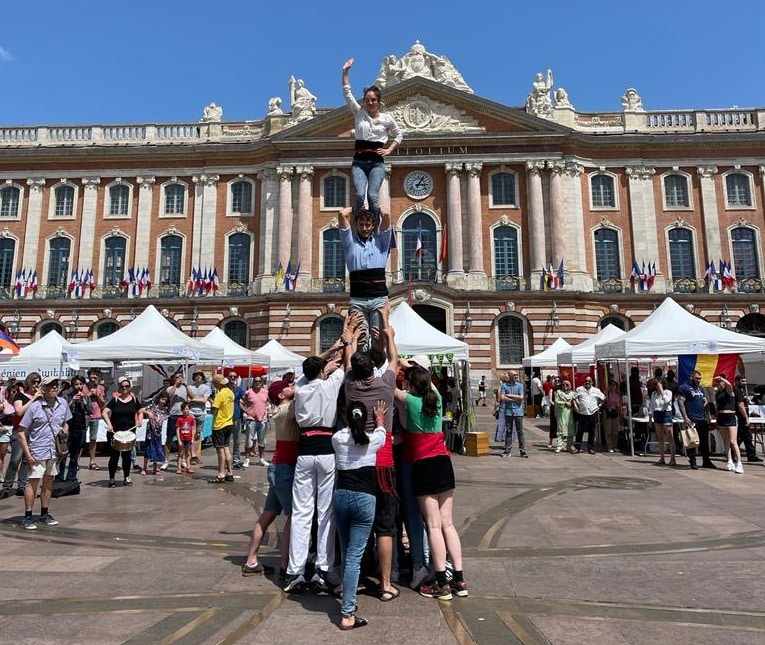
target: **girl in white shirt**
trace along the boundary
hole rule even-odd
[[[386,435],[384,425],[387,407],[384,401],[378,401],[374,408],[375,430],[369,435],[365,430],[368,412],[365,405],[359,402],[350,402],[347,408],[348,427],[332,435],[332,444],[335,452],[337,473],[333,505],[338,535],[341,543],[343,588],[340,629],[348,630],[368,625],[368,620],[355,616],[356,604],[356,594],[362,557],[369,537],[375,516],[376,492],[376,453],[384,444]]]

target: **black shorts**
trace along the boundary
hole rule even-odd
[[[395,494],[378,490],[376,496],[375,517],[374,519],[373,530],[377,537],[386,536],[394,537],[396,526],[396,518],[398,513],[399,501]]]
[[[415,496],[435,495],[455,489],[455,480],[451,457],[446,455],[441,455],[414,462],[412,469],[412,486]]]
[[[233,430],[233,425],[212,431],[212,445],[217,449],[224,448],[229,446],[231,437]]]

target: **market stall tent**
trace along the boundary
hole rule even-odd
[[[434,355],[451,353],[453,360],[468,360],[468,345],[461,341],[440,331],[431,325],[421,317],[405,302],[401,302],[391,311],[390,322],[395,331],[395,340],[398,352],[403,356],[411,356],[419,354]]]
[[[742,354],[765,351],[765,340],[731,331],[710,323],[692,314],[668,296],[648,318],[633,329],[615,339],[595,345],[595,358],[599,360],[637,358],[642,357],[711,354]]]
[[[263,355],[268,357],[270,369],[274,372],[278,372],[283,371],[289,368],[300,368],[305,358],[298,354],[289,350],[276,340],[272,338],[266,344],[255,351],[258,355]]]
[[[222,349],[224,353],[223,361],[226,366],[242,365],[261,364],[267,367],[270,361],[270,356],[264,352],[252,351],[240,345],[227,336],[219,327],[214,327],[201,341],[201,343]]]
[[[592,336],[584,341],[568,349],[557,354],[557,365],[589,365],[595,362],[595,344],[602,343],[616,339],[626,332],[615,325],[609,324]]]
[[[67,340],[56,331],[52,330],[34,343],[20,349],[18,355],[6,361],[0,362],[0,374],[7,378],[13,376],[23,380],[29,372],[37,372],[44,376],[56,375],[70,377],[78,370],[69,368],[68,364],[62,359],[62,351],[66,348],[73,346]],[[95,362],[91,361],[86,363],[81,367],[108,367],[111,363],[105,362]]]
[[[195,362],[212,361],[221,361],[224,357],[223,349],[205,344],[184,334],[165,318],[153,305],[149,305],[145,310],[126,326],[103,338],[89,342],[71,345],[62,351],[69,364],[76,365],[88,360],[133,361],[158,361],[162,360]]]
[[[523,358],[522,363],[523,367],[552,367],[558,365],[557,358],[559,353],[569,350],[572,346],[566,341],[559,337],[551,345],[541,352],[535,355]]]

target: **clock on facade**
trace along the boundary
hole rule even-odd
[[[405,177],[404,184],[405,193],[411,198],[418,199],[422,199],[429,196],[433,189],[433,182],[432,177],[426,172],[418,170],[411,172]]]

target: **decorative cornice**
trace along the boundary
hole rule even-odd
[[[204,187],[216,187],[218,183],[220,177],[216,174],[202,174],[198,175],[192,176],[192,182],[196,184],[200,183],[204,185]]]
[[[482,163],[473,162],[464,164],[465,170],[468,174],[469,177],[474,178],[480,176],[483,165]]]
[[[46,182],[46,178],[39,178],[31,179],[31,178],[26,181],[27,186],[29,186],[31,192],[41,192],[45,186]]]

